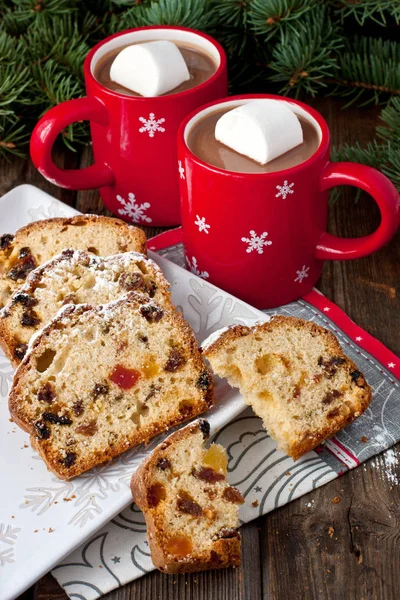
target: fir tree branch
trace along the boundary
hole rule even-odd
[[[400,43],[368,37],[356,37],[346,41],[345,50],[339,54],[340,74],[328,81],[336,84],[335,93],[350,99],[347,106],[356,101],[363,99],[365,104],[374,101],[378,103],[383,95],[400,95]]]
[[[252,24],[253,31],[267,40],[274,36],[280,30],[286,37],[295,31],[299,20],[308,12],[321,3],[321,0],[270,0],[267,2],[264,0],[252,0],[249,12],[249,18]]]
[[[29,138],[29,131],[27,131],[25,125],[21,124],[19,120],[15,115],[8,112],[4,112],[0,111],[0,156],[7,158],[11,155],[22,157],[25,155],[24,151],[24,147]]]
[[[382,111],[380,117],[385,124],[385,126],[377,126],[377,132],[380,137],[385,140],[396,144],[400,144],[400,97],[392,97],[388,104]]]
[[[364,26],[369,19],[379,25],[385,26],[392,21],[400,25],[400,3],[395,0],[365,0],[361,1],[347,0],[341,0],[338,4],[337,14],[344,20],[353,16],[359,25]]]
[[[317,6],[312,10],[308,11],[293,30],[282,30],[281,39],[275,46],[269,66],[275,73],[268,78],[272,81],[285,83],[280,91],[287,94],[293,91],[297,97],[302,89],[313,96],[322,88],[327,86],[326,80],[335,78],[339,69],[337,54],[344,44],[338,25],[331,20],[331,13],[326,6]]]

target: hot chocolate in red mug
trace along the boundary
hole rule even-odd
[[[193,112],[181,124],[178,134],[178,159],[182,165],[181,192],[181,213],[186,264],[193,272],[256,307],[264,309],[285,304],[302,297],[311,290],[321,275],[324,260],[343,260],[363,257],[379,249],[393,237],[399,224],[400,201],[396,188],[381,172],[364,165],[347,162],[330,162],[330,135],[327,123],[317,111],[298,101],[274,95],[249,95],[231,97],[215,101]],[[375,233],[359,238],[341,238],[327,233],[328,190],[341,184],[358,187],[369,193],[378,204],[381,214],[381,222]],[[274,100],[274,118],[270,120],[259,100]],[[281,123],[280,112],[285,114]]]
[[[202,32],[180,27],[162,26],[150,26],[120,32],[98,43],[88,54],[84,63],[84,74],[87,96],[62,103],[48,111],[37,124],[31,139],[31,157],[38,170],[52,183],[70,189],[85,189],[98,188],[106,207],[118,217],[130,222],[146,225],[170,226],[180,224],[179,195],[179,180],[183,173],[177,160],[176,138],[179,125],[185,116],[201,105],[227,95],[227,69],[225,52],[218,42]],[[52,148],[58,134],[72,122],[89,119],[95,163],[85,169],[63,170],[56,166],[52,159]],[[139,86],[131,88],[132,81]]]

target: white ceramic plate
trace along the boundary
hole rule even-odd
[[[110,464],[94,469],[70,482],[61,481],[49,472],[43,462],[30,447],[28,435],[9,420],[7,397],[13,374],[12,368],[0,350],[0,480],[2,488],[0,496],[0,600],[13,600],[131,502],[128,482],[137,465],[161,438],[153,440],[147,448],[141,446],[125,453]],[[251,324],[269,318],[262,313],[169,261],[153,253],[149,253],[162,269],[170,283],[174,303],[183,310],[184,316],[192,326],[200,342],[217,329],[233,323]],[[78,212],[31,185],[22,185],[0,198],[0,233],[11,233],[29,222],[49,217],[74,215]],[[214,432],[242,411],[245,406],[240,395],[220,380],[216,386],[216,406],[206,415]]]

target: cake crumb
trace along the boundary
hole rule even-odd
[[[332,503],[337,504],[341,501],[341,498],[337,496],[332,499]]]
[[[260,501],[256,500],[252,502],[252,506],[254,507],[258,507],[259,506],[259,502]]]
[[[333,526],[330,526],[328,529],[328,534],[332,539],[335,531]]]
[[[48,533],[52,533],[54,530],[51,526],[50,528],[49,526]]]
[[[36,529],[32,532],[37,533],[38,531],[38,529]]]
[[[365,443],[369,440],[368,439],[364,434],[361,438],[361,442],[364,443]]]

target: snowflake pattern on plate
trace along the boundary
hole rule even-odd
[[[5,523],[0,523],[0,567],[4,567],[7,563],[11,563],[15,562],[14,555],[14,546],[17,539],[17,534],[22,530],[19,528],[14,528],[10,525],[6,525]]]
[[[185,170],[182,164],[182,162],[180,159],[178,162],[178,169],[180,177],[180,179],[186,180],[185,179]]]
[[[187,257],[186,258],[186,262],[189,269],[192,273],[204,279],[208,279],[210,274],[206,271],[201,271],[199,268],[198,263],[196,258],[194,257],[193,256],[191,260]]]
[[[122,196],[118,195],[116,197],[118,201],[122,204],[124,208],[118,209],[118,213],[124,216],[128,216],[133,222],[137,223],[141,222],[151,223],[152,219],[145,215],[145,212],[150,208],[151,204],[147,202],[140,204],[136,203],[135,193],[134,195],[131,191],[128,195],[128,202]]]
[[[277,184],[276,188],[279,192],[275,195],[277,198],[282,197],[284,200],[290,194],[294,194],[294,190],[292,188],[294,187],[294,183],[288,183],[288,180],[284,180],[283,184],[282,186],[278,185]]]
[[[199,232],[203,232],[203,231],[207,234],[209,233],[208,229],[210,229],[210,225],[206,223],[205,217],[201,217],[198,215],[196,215],[197,220],[194,221],[195,225],[197,225],[199,229]]]
[[[154,137],[156,132],[160,132],[161,133],[165,132],[165,128],[161,126],[165,122],[165,118],[156,119],[154,113],[150,113],[148,120],[143,117],[139,117],[139,121],[144,125],[139,128],[139,132],[144,133],[148,133],[149,137],[152,138]]]
[[[46,206],[42,205],[28,210],[29,215],[32,221],[34,221],[51,218],[58,217],[70,217],[70,214],[60,209],[60,203],[57,201],[53,201],[52,203]]]
[[[160,435],[147,446],[142,445],[127,452],[118,457],[111,463],[96,467],[74,479],[70,481],[62,481],[55,477],[52,478],[53,484],[45,487],[32,487],[26,489],[25,498],[19,509],[28,509],[33,513],[41,516],[59,502],[66,499],[71,502],[76,509],[68,524],[79,527],[83,527],[103,511],[103,505],[112,493],[120,491],[123,487],[128,486],[133,471],[133,467],[139,464],[147,454],[160,440]],[[35,454],[34,458],[41,460],[39,456]]]
[[[296,282],[302,283],[304,279],[308,277],[310,268],[305,265],[303,265],[301,269],[296,271],[296,278],[293,280]]]
[[[250,230],[250,238],[242,237],[241,241],[249,245],[246,249],[246,252],[249,253],[255,251],[259,254],[263,254],[264,250],[264,247],[272,245],[272,241],[266,239],[268,232],[263,232],[259,237],[254,230]]]

